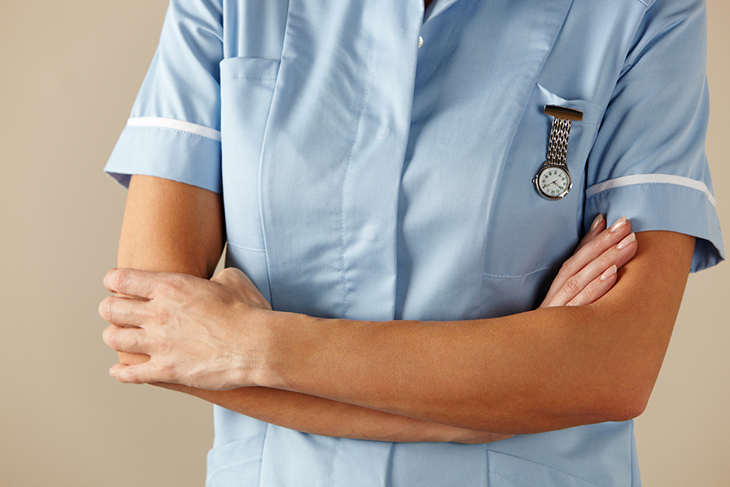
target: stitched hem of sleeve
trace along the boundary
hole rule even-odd
[[[719,220],[715,208],[704,193],[694,188],[675,184],[651,183],[647,184],[636,184],[616,187],[599,192],[585,200],[584,229],[588,229],[593,219],[599,213],[604,214],[610,223],[625,215],[631,222],[633,231],[672,231],[693,236],[698,239],[692,264],[692,271],[695,272],[715,265],[725,259],[725,255]]]
[[[158,126],[126,126],[104,170],[127,188],[132,174],[155,176],[185,183],[218,193],[222,193],[221,176],[221,144],[213,139],[188,132]]]

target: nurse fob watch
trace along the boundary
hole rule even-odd
[[[566,196],[572,187],[572,182],[568,167],[566,163],[568,143],[572,122],[582,120],[583,116],[582,111],[560,106],[548,105],[544,108],[546,114],[554,117],[551,129],[547,153],[547,159],[543,164],[533,180],[540,195],[551,200],[558,200]]]

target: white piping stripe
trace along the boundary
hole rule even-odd
[[[188,122],[173,119],[157,117],[135,117],[128,119],[127,126],[136,126],[157,127],[168,128],[191,133],[215,140],[221,142],[221,132],[204,126]]]
[[[660,183],[663,184],[672,184],[687,187],[704,192],[712,205],[716,208],[716,200],[706,185],[702,182],[690,178],[672,175],[654,174],[649,174],[645,175],[636,175],[621,177],[603,182],[590,187],[586,191],[586,197],[588,198],[598,193],[606,190],[630,185]]]

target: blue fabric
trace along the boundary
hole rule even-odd
[[[106,169],[124,184],[132,173],[171,178],[224,194],[228,241],[227,265],[242,268],[276,309],[318,316],[373,320],[454,320],[501,316],[535,308],[555,274],[599,212],[612,221],[627,214],[635,230],[670,230],[698,237],[692,270],[713,266],[725,257],[704,149],[708,110],[705,70],[705,10],[703,0],[541,0],[435,0],[425,13],[421,0],[341,0],[172,0],[157,53],[132,112],[132,120],[171,119],[220,132],[221,143],[182,126],[174,129],[131,123],[124,131]],[[514,438],[486,445],[398,444],[318,437],[263,423],[216,407],[216,440],[209,456],[209,486],[257,485],[408,486],[640,485],[631,423],[607,423]],[[572,124],[567,163],[574,181],[572,192],[557,202],[539,197],[532,180],[545,159],[552,118],[542,112],[547,103],[583,110],[584,120]],[[657,175],[680,177],[667,182],[654,182]]]

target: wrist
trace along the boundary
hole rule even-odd
[[[257,356],[251,369],[244,362],[242,370],[243,380],[247,386],[256,386],[281,389],[287,389],[294,379],[293,371],[297,370],[297,360],[306,354],[307,347],[304,330],[310,317],[298,314],[261,309],[257,309],[252,316],[256,331],[254,337],[243,337],[249,344],[244,346],[254,351]]]
[[[267,378],[270,374],[271,367],[270,363],[275,355],[274,350],[275,349],[272,324],[275,312],[270,310],[251,306],[245,304],[236,307],[233,315],[236,320],[229,336],[235,340],[236,354],[235,366],[231,368],[229,383],[233,385],[225,389],[259,386],[266,386]]]

